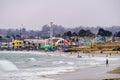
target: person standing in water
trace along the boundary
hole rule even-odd
[[[109,61],[107,57],[106,60],[106,67],[109,66]]]
[[[82,58],[83,57],[79,55],[79,52],[77,56],[78,58]]]

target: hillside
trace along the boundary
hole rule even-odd
[[[83,46],[70,48],[68,51],[116,51],[120,50],[120,43],[114,42],[115,43],[111,42],[107,42],[109,43],[98,43],[91,45]]]

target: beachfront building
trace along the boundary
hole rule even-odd
[[[24,48],[33,49],[38,49],[42,46],[48,45],[48,39],[24,39]]]
[[[9,41],[5,39],[0,39],[0,50],[11,50],[13,46],[11,41]]]
[[[115,40],[112,41],[116,42],[120,42],[120,37],[116,37],[112,38]]]
[[[79,44],[82,45],[87,45],[91,44],[91,39],[89,38],[84,38],[80,37],[79,40]]]
[[[52,46],[61,46],[70,45],[70,42],[67,40],[60,37],[53,37],[52,40],[53,44],[52,42]],[[49,46],[50,42],[50,39],[46,40],[49,42],[47,42]]]
[[[95,43],[100,43],[107,42],[111,42],[111,37],[103,37],[99,35],[97,38],[96,36]]]
[[[78,40],[80,46],[85,45],[90,45],[96,43],[102,43],[107,42],[111,42],[111,37],[106,37],[98,36],[94,38],[86,37],[80,37]]]
[[[31,43],[29,44],[35,44],[37,47],[37,45],[41,45],[42,46],[47,45],[47,39],[24,39],[24,41],[28,43],[25,44]]]
[[[7,41],[6,39],[0,39],[0,49],[4,48],[5,45],[5,49],[7,47],[8,48],[7,44],[8,46]]]
[[[23,48],[24,45],[23,40],[13,40],[12,44],[13,42],[13,48],[15,49],[19,49]]]

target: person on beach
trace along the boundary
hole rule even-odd
[[[94,54],[92,54],[92,57],[94,57]]]
[[[78,58],[82,58],[83,57],[78,54],[77,56]]]
[[[106,67],[109,66],[109,62],[107,58],[106,59]]]
[[[105,56],[108,57],[108,55]]]
[[[109,55],[111,56],[111,52]]]

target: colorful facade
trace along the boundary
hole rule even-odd
[[[14,49],[22,48],[24,45],[23,40],[13,40],[13,45]]]

